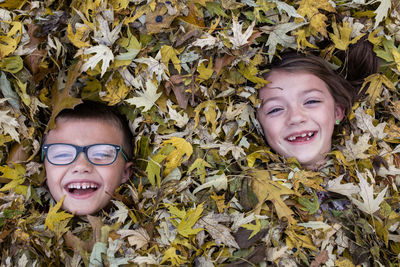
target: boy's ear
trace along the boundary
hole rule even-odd
[[[124,183],[128,181],[131,176],[133,171],[132,166],[133,166],[133,162],[127,162],[125,165],[123,175],[121,181],[121,183]]]
[[[338,120],[342,121],[345,115],[345,109],[342,105],[338,104],[335,104],[335,119]]]

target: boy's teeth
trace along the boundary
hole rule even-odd
[[[94,183],[72,183],[68,185],[68,188],[71,189],[82,189],[95,188],[99,187]]]
[[[304,133],[300,136],[302,137],[306,137],[306,135],[308,134]]]

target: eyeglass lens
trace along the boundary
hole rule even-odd
[[[77,150],[74,146],[66,144],[53,144],[48,147],[47,154],[48,161],[51,163],[60,165],[69,164],[73,162],[77,156]],[[88,147],[87,152],[86,150],[86,155],[89,161],[94,164],[111,164],[115,159],[117,155],[117,150],[115,146],[104,144],[99,144]]]

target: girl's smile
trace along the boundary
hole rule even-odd
[[[299,162],[306,167],[313,168],[317,167],[325,162],[326,154],[331,150],[331,140],[335,123],[337,119],[341,120],[344,115],[344,108],[336,104],[326,84],[315,75],[304,72],[290,72],[279,70],[281,71],[274,71],[266,78],[271,82],[261,89],[260,88],[259,95],[262,101],[262,106],[257,110],[257,115],[268,143],[277,153],[285,157],[296,157]]]

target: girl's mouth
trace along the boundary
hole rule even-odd
[[[70,183],[65,186],[65,190],[69,192],[71,194],[75,196],[81,196],[88,195],[96,191],[99,187],[100,186],[96,183],[90,182],[72,182],[74,183]]]
[[[303,132],[298,134],[294,134],[287,137],[284,139],[287,140],[288,142],[297,143],[306,142],[310,140],[314,137],[317,132],[318,131],[310,131],[306,132]]]

